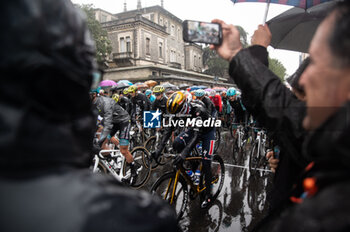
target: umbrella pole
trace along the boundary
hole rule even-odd
[[[271,0],[268,0],[267,3],[264,16],[263,21],[263,23],[261,24],[265,25],[268,13]]]

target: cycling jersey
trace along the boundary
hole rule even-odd
[[[96,108],[97,109],[100,116],[103,117],[103,128],[99,142],[101,144],[106,139],[109,134],[111,134],[113,127],[119,124],[128,123],[129,123],[130,119],[130,117],[128,113],[118,104],[112,99],[110,98],[99,96],[101,97],[97,97],[97,98],[93,104]]]
[[[217,112],[216,111],[214,104],[209,97],[204,96],[204,97],[201,101],[204,103],[206,108],[208,112],[211,116],[216,117]]]
[[[166,108],[166,104],[168,99],[166,96],[164,96],[159,100],[156,99],[153,103],[151,107],[152,110],[156,110],[158,109],[164,114],[168,113],[167,112]]]
[[[242,105],[241,100],[238,96],[235,101],[229,101],[230,104],[234,111],[235,118],[235,122],[237,123],[241,123],[244,122],[245,118],[245,110]]]
[[[131,117],[134,118],[136,116],[133,116],[137,113],[136,109],[136,106],[139,106],[141,110],[141,117],[143,117],[143,113],[144,111],[148,111],[150,108],[150,100],[142,93],[138,93],[136,96],[131,98],[131,100],[133,104],[131,113]]]
[[[131,100],[128,98],[124,96],[120,96],[119,100],[118,104],[119,103],[121,107],[129,113],[129,115],[131,115],[132,105]]]

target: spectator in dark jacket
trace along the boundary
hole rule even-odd
[[[308,138],[303,141],[303,155],[314,162],[306,168],[304,176],[298,182],[294,193],[281,213],[271,215],[256,229],[270,231],[348,231],[350,227],[350,203],[347,199],[350,193],[350,147],[349,143],[350,123],[349,117],[350,103],[350,36],[348,32],[350,27],[350,1],[339,2],[327,18],[319,26],[310,46],[310,63],[302,75],[299,82],[305,88],[307,111],[306,116],[301,118],[303,114],[303,108],[297,106],[303,103],[290,97],[288,93],[283,90],[277,79],[252,53],[253,48],[243,49],[239,39],[239,31],[233,26],[218,20],[213,21],[223,24],[223,43],[216,47],[217,52],[224,58],[230,61],[230,74],[242,91],[244,104],[251,109],[252,113],[260,118],[270,130],[280,131],[281,140],[297,141],[301,131],[299,125],[310,131]],[[260,89],[264,89],[266,95],[259,95]],[[271,97],[276,98],[274,102],[266,102]],[[264,104],[259,104],[262,96]]]
[[[96,117],[92,112],[89,94],[94,68],[94,47],[85,22],[69,0],[14,0],[1,3],[0,12],[1,21],[0,28],[4,36],[0,36],[0,83],[0,129],[0,231],[12,232],[33,231],[42,232],[85,231],[177,231],[176,218],[173,211],[167,204],[145,192],[135,191],[122,186],[107,176],[93,175],[88,168],[92,158],[90,153],[92,145]]]

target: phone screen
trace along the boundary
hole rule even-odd
[[[184,21],[184,40],[188,42],[208,43],[209,44],[220,44],[221,42],[221,26],[218,24],[214,23],[210,23],[195,21],[191,21],[188,20]]]

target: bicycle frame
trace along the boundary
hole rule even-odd
[[[110,173],[113,176],[119,181],[120,181],[121,183],[122,179],[126,179],[130,177],[131,174],[129,173],[126,175],[125,176],[123,175],[124,171],[124,163],[126,162],[125,157],[121,154],[119,150],[101,150],[98,155],[96,155],[94,156],[94,160],[93,173],[96,173],[98,169],[97,168],[99,163],[105,167]],[[112,167],[112,165],[105,159],[99,157],[103,157],[102,154],[102,153],[106,153],[104,152],[110,152],[112,158],[118,159],[116,158],[121,158],[121,168],[117,174],[116,170]]]

